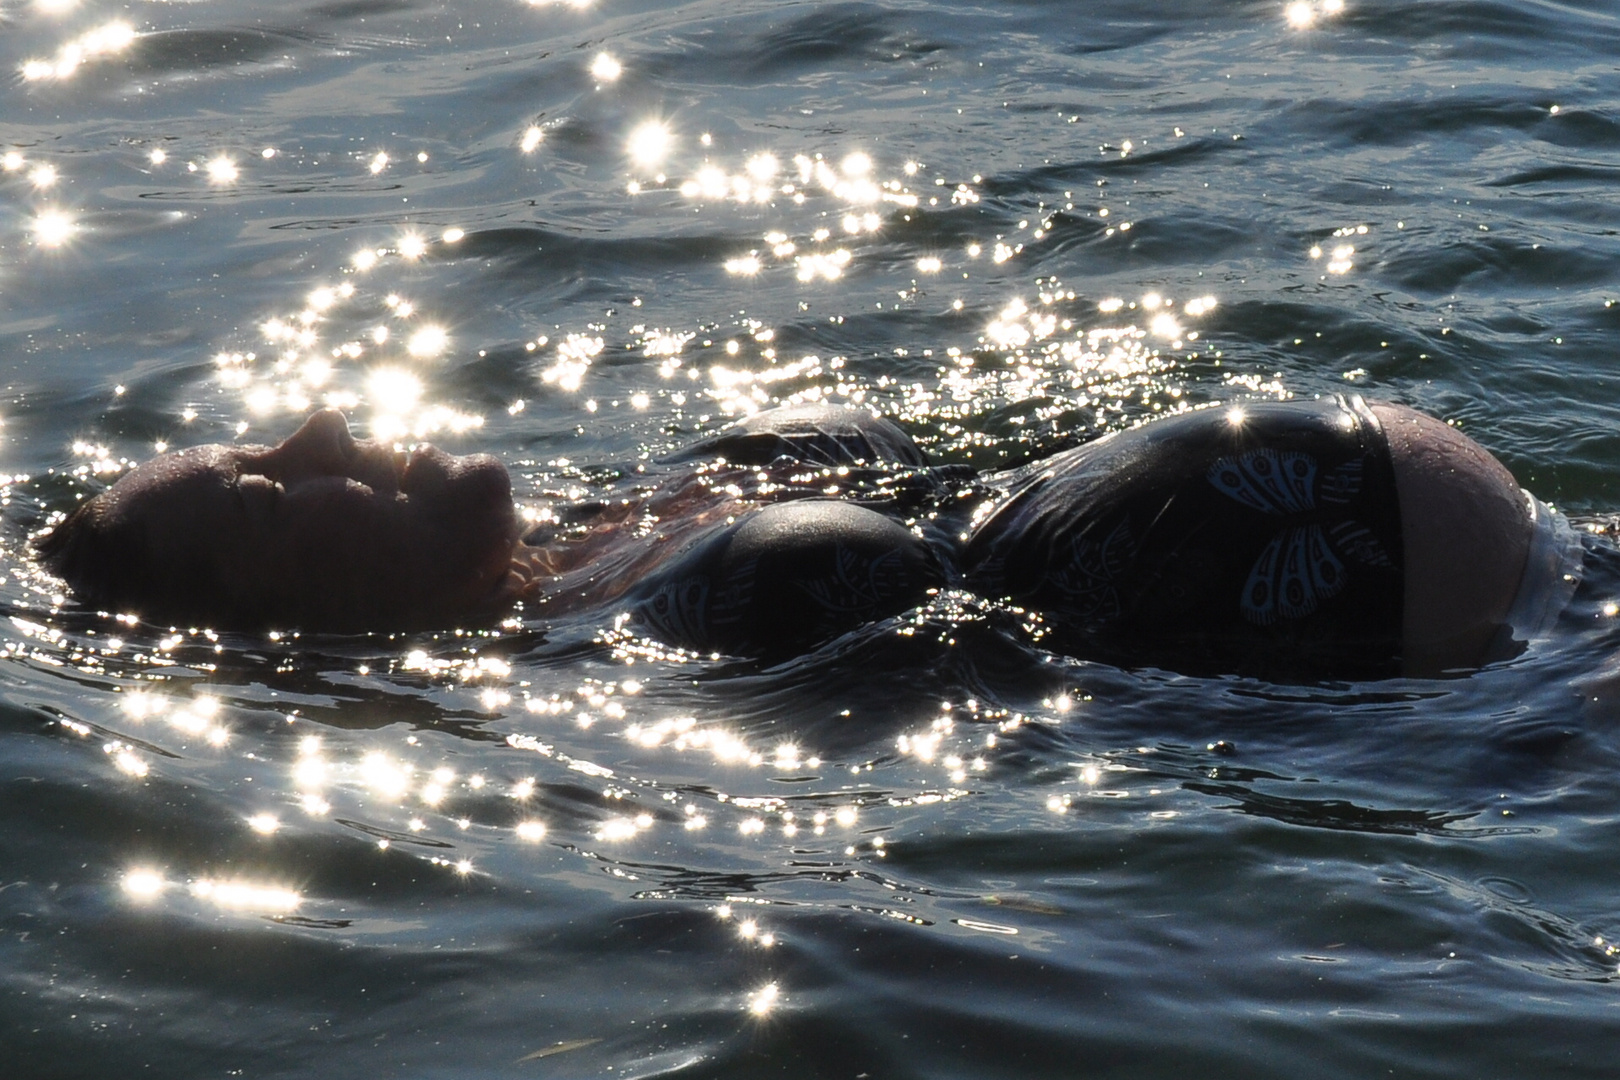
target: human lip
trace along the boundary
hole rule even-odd
[[[397,456],[398,474],[398,487],[401,493],[409,495],[426,495],[442,489],[449,480],[448,455],[429,444]]]
[[[485,503],[510,505],[511,491],[509,473],[497,458],[487,454],[451,455],[430,445],[413,450],[406,458],[399,480],[399,492],[415,498],[433,498],[453,495],[459,502],[481,505]]]

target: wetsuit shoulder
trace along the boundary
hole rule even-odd
[[[924,600],[929,590],[945,583],[944,571],[923,541],[899,523],[860,506],[834,500],[808,499],[766,506],[705,539],[635,589],[631,598],[632,619],[639,629],[665,642],[693,649],[745,655],[780,656],[804,650],[863,624],[903,612]]]

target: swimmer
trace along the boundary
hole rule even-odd
[[[354,439],[341,412],[321,410],[277,447],[206,445],[163,455],[139,466],[80,507],[36,543],[43,561],[85,603],[109,611],[135,611],[152,620],[233,629],[295,628],[336,632],[430,629],[493,623],[523,600],[549,615],[623,601],[644,628],[676,645],[741,654],[779,655],[807,648],[856,626],[913,607],[945,579],[936,559],[909,530],[870,509],[821,497],[766,505],[730,494],[737,481],[778,460],[788,470],[830,466],[916,467],[925,459],[906,434],[861,409],[818,407],[781,409],[744,421],[681,455],[685,463],[704,457],[730,471],[690,470],[616,506],[596,506],[567,534],[522,543],[506,467],[489,455],[454,456],[427,445],[406,454],[374,441]]]
[[[512,572],[519,530],[506,468],[488,454],[457,457],[428,446],[403,455],[377,442],[354,440],[341,413],[329,409],[315,414],[278,447],[205,445],[163,455],[132,470],[106,491],[85,502],[37,544],[42,560],[88,604],[175,622],[243,629],[275,626],[340,631],[421,627],[487,620],[511,606],[522,578]]]
[[[155,458],[85,504],[38,543],[42,558],[87,603],[167,619],[246,629],[273,626],[335,631],[415,629],[494,621],[521,601],[546,614],[619,604],[648,635],[701,651],[778,656],[804,650],[861,624],[907,610],[953,582],[1037,613],[1043,646],[1083,658],[1196,673],[1243,673],[1285,678],[1424,676],[1474,667],[1505,654],[1512,637],[1534,636],[1564,605],[1579,573],[1580,549],[1563,520],[1522,492],[1499,461],[1448,425],[1402,406],[1339,399],[1258,403],[1163,418],[996,477],[958,552],[926,543],[909,527],[868,507],[822,497],[768,503],[719,480],[863,464],[890,477],[925,469],[926,458],[902,430],[861,410],[814,406],[762,412],[672,457],[688,470],[618,505],[593,507],[558,535],[520,541],[505,468],[487,455],[455,457],[429,447],[404,455],[351,436],[341,414],[322,411],[279,447],[201,447]]]

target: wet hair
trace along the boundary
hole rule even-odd
[[[216,608],[222,593],[210,560],[200,557],[154,559],[145,528],[137,516],[116,513],[113,502],[105,494],[87,500],[50,531],[34,539],[33,547],[42,564],[65,582],[84,603],[109,609],[136,605],[153,614],[183,615],[205,609],[211,601]],[[202,555],[188,550],[185,555]]]

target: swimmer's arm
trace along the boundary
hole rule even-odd
[[[737,496],[712,482],[713,477],[688,476],[633,498],[601,508],[582,532],[517,546],[508,583],[516,599],[542,606],[551,613],[578,611],[614,601],[701,536],[755,507],[755,501]]]

